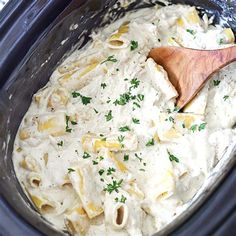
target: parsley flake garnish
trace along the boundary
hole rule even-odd
[[[121,94],[118,100],[117,98],[114,103],[116,105],[121,105],[122,106],[127,104],[131,99],[130,93],[123,93],[125,94]]]
[[[99,163],[97,161],[93,160],[93,165],[97,165]]]
[[[128,161],[129,160],[129,156],[130,155],[126,154],[124,156],[124,161]]]
[[[139,109],[141,107],[139,103],[135,102],[133,102],[133,105],[137,106]]]
[[[101,86],[104,90],[107,85],[106,84],[106,83],[101,83]]]
[[[207,123],[203,123],[199,125],[198,130],[200,131],[205,129]]]
[[[133,123],[138,124],[140,124],[140,120],[135,118],[132,118]]]
[[[130,131],[130,128],[127,126],[122,126],[124,127],[120,127],[119,130],[121,132],[125,132]]]
[[[218,42],[220,45],[224,44],[224,39],[222,38],[218,40]]]
[[[196,33],[195,31],[190,29],[186,29],[187,32],[193,35],[197,34]]]
[[[67,132],[71,133],[72,129],[70,128],[69,127],[69,123],[70,117],[66,115],[66,132]]]
[[[219,80],[213,80],[213,84],[214,86],[218,86],[219,85],[221,81]]]
[[[86,152],[85,152],[84,153],[82,157],[83,159],[87,159],[88,158],[92,156],[88,153]]]
[[[74,172],[76,171],[72,168],[68,168],[68,174],[72,173],[70,172]]]
[[[137,78],[133,78],[135,79],[132,79],[130,83],[131,83],[131,87],[128,89],[131,90],[133,88],[137,88],[139,86],[140,82]]]
[[[79,93],[75,91],[73,92],[72,93],[73,98],[75,98],[80,97],[83,104],[84,105],[86,105],[90,103],[92,98],[91,97],[87,97],[82,95]]]
[[[137,155],[139,154],[135,153],[135,157],[141,162],[142,162],[142,158]]]
[[[176,105],[173,111],[173,112],[177,112],[181,109],[177,106]]]
[[[63,146],[63,141],[61,141],[56,144],[59,146]]]
[[[143,101],[144,99],[144,95],[142,94],[138,94],[137,96],[138,100],[137,98],[138,101]]]
[[[193,125],[190,127],[190,129],[193,133],[194,132],[197,130],[197,124]]]
[[[108,62],[115,62],[113,63],[117,62],[117,60],[114,56],[113,54],[112,56],[108,56],[108,58],[102,62],[100,63],[102,64]]]
[[[118,140],[121,145],[122,149],[124,146],[124,144],[122,143],[124,140],[125,136],[120,135],[119,137],[118,135]]]
[[[147,142],[146,144],[147,148],[149,146],[153,146],[154,144],[154,139],[153,138]]]
[[[119,192],[118,188],[120,188],[123,181],[123,179],[119,180],[117,183],[117,181],[113,181],[112,183],[107,184],[107,187],[103,189],[105,190],[103,191],[106,191],[111,194],[113,191],[114,191],[118,193]]]
[[[106,171],[104,169],[100,169],[98,172],[100,176]]]
[[[108,114],[105,115],[106,121],[111,121],[109,120],[113,119],[112,113],[111,109],[108,113]]]
[[[116,203],[117,202],[126,203],[124,202],[128,199],[126,197],[122,195],[120,201],[118,197],[115,198]]]
[[[131,43],[130,50],[132,51],[136,49],[137,47],[138,49],[138,41],[136,41],[132,40]]]
[[[94,108],[93,110],[94,110],[97,115],[98,111]]]
[[[167,150],[169,157],[170,162],[171,161],[175,161],[175,162],[179,163],[179,159],[175,156],[172,154]]]
[[[112,173],[113,172],[117,171],[113,168],[109,167],[107,171],[107,175],[111,175]]]
[[[174,123],[174,119],[171,115],[168,120],[173,123]]]
[[[223,97],[224,101],[226,101],[229,97],[230,96],[226,95]]]
[[[73,121],[71,121],[72,126],[73,125],[77,125],[77,122]]]

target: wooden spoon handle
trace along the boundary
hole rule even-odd
[[[236,46],[232,46],[234,47],[230,47],[216,50],[204,51],[202,51],[202,55],[205,56],[207,65],[206,63],[207,68],[208,68],[206,72],[209,73],[208,76],[218,71],[227,65],[235,61],[236,61]],[[210,57],[212,58],[206,58],[207,57],[211,56]],[[209,63],[211,64],[208,64]]]
[[[169,77],[170,81],[179,93],[179,98],[178,96],[177,103],[178,107],[182,108],[184,106],[199,92],[211,75],[220,70],[220,69],[236,60],[236,46],[215,50],[199,50],[187,48],[175,47],[163,47],[152,49],[149,54],[149,57],[153,58],[158,64],[162,65],[167,72]]]

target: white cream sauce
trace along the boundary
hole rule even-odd
[[[236,138],[236,133],[233,127],[236,121],[236,64],[233,63],[214,76],[191,104],[181,113],[177,113],[174,105],[177,93],[168,80],[166,72],[147,57],[151,48],[165,45],[189,47],[199,49],[211,49],[229,46],[235,42],[231,29],[223,29],[219,26],[210,25],[207,16],[202,20],[197,16],[195,8],[181,5],[174,5],[169,7],[145,9],[127,14],[124,18],[93,34],[93,42],[83,49],[74,52],[53,73],[47,85],[35,94],[32,103],[21,124],[16,138],[13,158],[16,174],[30,198],[44,217],[61,229],[67,228],[72,234],[101,235],[150,235],[159,230],[172,221],[181,210],[196,193],[226,149]]]

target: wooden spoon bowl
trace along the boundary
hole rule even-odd
[[[150,51],[149,55],[155,62],[163,67],[167,71],[168,75],[170,81],[176,89],[179,95],[177,99],[177,105],[179,109],[181,109],[194,98],[204,85],[211,77],[211,76],[222,68],[236,60],[236,46],[232,46],[227,48],[214,50],[199,50],[187,48],[177,47],[165,47],[155,48]]]

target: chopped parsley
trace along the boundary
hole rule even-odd
[[[67,132],[71,133],[72,129],[70,128],[69,127],[69,123],[70,117],[66,115],[66,132]]]
[[[139,109],[141,107],[139,103],[135,102],[133,102],[133,105],[137,106]]]
[[[176,105],[173,111],[173,112],[177,112],[181,109],[177,106]]]
[[[143,101],[144,99],[144,95],[142,94],[138,94],[137,96],[138,100],[137,98],[138,101]]]
[[[90,103],[92,98],[91,97],[87,97],[82,95],[79,93],[75,91],[73,92],[72,93],[73,98],[75,98],[80,97],[83,104],[84,105],[86,105]]]
[[[108,56],[108,58],[102,62],[100,63],[102,64],[108,62],[113,62],[113,63],[117,62],[117,60],[114,56],[113,54],[112,56]]]
[[[219,80],[213,80],[213,84],[214,86],[218,86],[219,85],[221,81]]]
[[[149,140],[146,144],[147,148],[149,146],[153,146],[154,144],[154,139],[153,138]]]
[[[122,149],[124,146],[124,144],[122,143],[124,140],[125,136],[120,135],[119,137],[118,135],[118,140],[121,145]]]
[[[107,187],[103,189],[105,190],[103,191],[106,191],[111,194],[113,191],[118,192],[120,191],[118,189],[120,188],[123,181],[123,179],[122,179],[120,180],[117,182],[118,181],[114,181],[111,183],[107,184]]]
[[[75,91],[72,92],[72,97],[75,98],[79,97],[80,95],[81,94]]]
[[[224,44],[224,39],[222,38],[218,40],[218,42],[220,45]]]
[[[59,146],[63,146],[63,141],[61,141],[56,144]]]
[[[97,115],[98,111],[94,108],[93,110],[94,110]]]
[[[126,197],[122,195],[120,201],[118,197],[115,198],[116,203],[117,202],[126,203],[124,202],[128,199]]]
[[[137,155],[139,154],[135,153],[135,157],[141,162],[142,162],[142,158]]]
[[[129,160],[129,156],[130,155],[126,154],[124,156],[124,161],[128,161]]]
[[[197,124],[193,125],[190,127],[190,129],[193,133],[194,132],[197,130]]]
[[[168,115],[169,114],[171,113],[171,109],[168,108],[167,111]]]
[[[99,163],[97,161],[93,160],[93,165],[97,165]]]
[[[199,131],[204,130],[206,126],[207,123],[202,123],[198,126],[197,124],[192,125],[190,128],[191,131],[194,132],[198,130]]]
[[[104,90],[107,85],[106,84],[106,83],[101,83],[101,86]]]
[[[108,114],[105,115],[106,121],[111,121],[109,120],[113,119],[112,113],[111,109],[108,113]]]
[[[140,120],[135,118],[132,118],[133,123],[138,124],[140,124]]]
[[[174,123],[174,119],[171,115],[168,119],[170,122]]]
[[[72,172],[74,172],[76,171],[72,168],[68,168],[68,174]]]
[[[145,172],[144,171],[146,170],[142,168],[138,170]]]
[[[205,129],[207,123],[203,123],[199,125],[198,130],[200,131]]]
[[[132,79],[130,83],[131,83],[131,87],[128,89],[131,90],[133,88],[137,88],[139,86],[140,82],[137,78],[133,78],[135,79]]]
[[[104,169],[100,169],[98,172],[100,176],[106,171]]]
[[[132,51],[136,49],[137,47],[138,49],[138,41],[136,41],[132,40],[131,43],[130,50]]]
[[[230,96],[226,95],[223,97],[224,101],[226,101],[229,97]]]
[[[77,125],[77,122],[73,121],[71,121],[72,126],[73,125]]]
[[[107,171],[107,175],[111,175],[112,173],[113,172],[117,171],[113,168],[109,167]]]
[[[117,98],[114,103],[116,105],[121,105],[121,106],[125,105],[131,100],[131,96],[130,93],[123,93],[125,94],[121,94],[118,100]]]
[[[130,131],[130,128],[127,126],[122,126],[124,127],[120,127],[119,130],[121,132],[125,132]]]
[[[92,98],[90,97],[82,96],[81,94],[81,98],[83,105],[86,105],[90,103]]]
[[[171,161],[175,161],[175,162],[179,163],[179,159],[175,156],[172,154],[167,150],[169,157],[170,162]]]
[[[187,32],[193,35],[197,34],[196,33],[195,31],[190,29],[186,29]]]
[[[92,156],[89,154],[90,153],[84,152],[83,157],[82,155],[83,159],[86,159]]]

